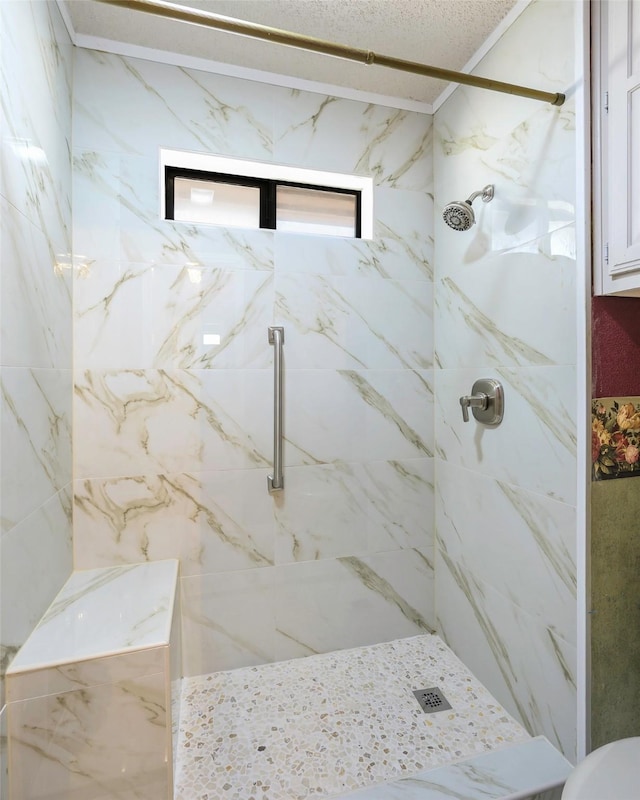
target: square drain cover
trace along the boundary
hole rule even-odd
[[[432,713],[451,709],[452,707],[447,700],[439,688],[434,687],[412,691],[422,709],[426,713]]]

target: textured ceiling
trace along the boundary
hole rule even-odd
[[[512,0],[188,0],[177,4],[309,35],[386,55],[460,71],[517,2]],[[445,88],[443,82],[375,66],[370,66],[165,19],[89,0],[64,0],[77,35],[103,38],[210,60],[387,96],[432,103]]]

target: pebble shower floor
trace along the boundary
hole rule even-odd
[[[387,643],[185,679],[183,685],[174,800],[297,800],[341,797],[362,788],[391,781],[530,738],[527,732],[506,712],[438,636],[424,635]],[[412,690],[439,686],[453,709],[425,715],[418,704]]]

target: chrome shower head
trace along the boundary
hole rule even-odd
[[[464,231],[469,229],[475,222],[475,216],[471,205],[465,201],[455,201],[446,205],[443,211],[443,218],[446,224],[453,229],[459,231]]]
[[[494,185],[487,185],[481,190],[474,193],[465,201],[455,201],[447,204],[443,210],[443,218],[446,224],[453,229],[459,231],[465,231],[472,227],[475,222],[475,215],[472,206],[474,199],[480,195],[483,202],[488,202],[494,198]]]

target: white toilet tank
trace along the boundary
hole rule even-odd
[[[587,756],[571,773],[565,785],[562,795],[562,800],[640,800],[640,737],[633,737],[612,742],[597,749]]]

